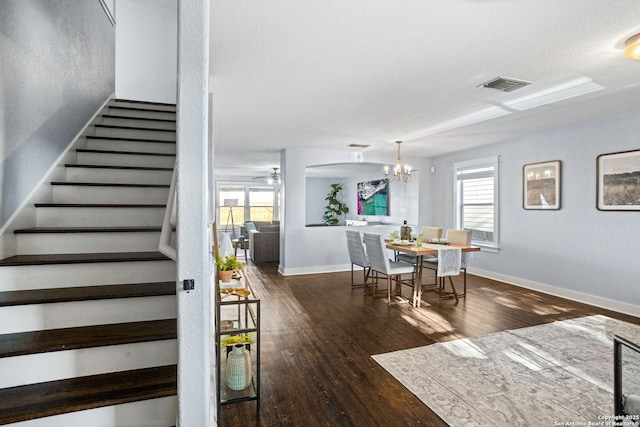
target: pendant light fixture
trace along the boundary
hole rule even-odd
[[[403,141],[396,141],[397,147],[397,159],[395,167],[393,169],[393,175],[391,178],[389,175],[389,166],[385,166],[385,179],[390,182],[397,181],[407,182],[411,181],[411,167],[408,165],[402,165],[402,162],[400,152],[400,148]]]

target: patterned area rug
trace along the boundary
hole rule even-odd
[[[613,335],[617,334],[633,342],[640,343],[640,326],[597,315],[520,329],[500,332],[477,338],[463,339],[373,356],[374,359],[451,426],[529,426],[612,425],[613,405]],[[625,388],[640,390],[640,360],[635,356],[635,361],[624,365]],[[630,383],[632,377],[638,384]]]

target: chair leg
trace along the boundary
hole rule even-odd
[[[375,298],[376,292],[377,294],[378,277],[378,273],[376,270],[375,274],[375,278],[374,282],[372,286],[372,294]]]
[[[355,264],[351,263],[351,287],[353,290],[354,286],[354,265]]]
[[[363,286],[365,295],[367,292],[367,281],[371,272],[371,268],[369,267],[363,267],[363,283],[361,284],[355,284],[354,281],[354,265],[355,264],[351,263],[351,289]]]
[[[391,277],[389,276],[387,276],[387,288],[388,306],[392,305],[391,304]]]
[[[371,274],[371,270],[370,267],[364,267],[363,270],[363,292],[365,295],[368,294],[368,283],[369,275]],[[370,285],[372,289],[372,294],[373,292],[373,283],[370,284]]]

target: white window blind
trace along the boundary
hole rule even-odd
[[[275,215],[279,205],[273,205],[279,201],[279,191],[272,186],[263,186],[230,184],[223,183],[218,186],[218,195],[217,199],[218,207],[218,225],[224,227],[228,227],[232,222],[237,225],[247,221],[271,221],[277,218]]]
[[[249,217],[251,221],[272,221],[274,218],[274,193],[273,188],[250,188],[249,195],[249,204],[250,210]]]
[[[455,164],[456,202],[456,228],[470,230],[472,234],[472,244],[481,246],[498,248],[498,194],[497,190],[498,176],[498,158],[492,158]]]

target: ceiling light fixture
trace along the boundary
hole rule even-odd
[[[636,60],[640,60],[640,33],[639,33],[632,36],[625,41],[624,55],[629,59]]]
[[[276,182],[279,184],[281,183],[280,175],[277,173],[277,169],[279,168],[273,168],[273,171],[267,179],[268,180],[266,180],[269,185],[273,185],[275,181]]]
[[[411,166],[407,165],[402,166],[400,151],[402,141],[397,141],[395,142],[398,146],[397,160],[396,165],[393,170],[393,176],[390,180],[389,175],[389,166],[385,166],[385,179],[390,182],[396,181],[400,181],[407,182],[411,181]]]

